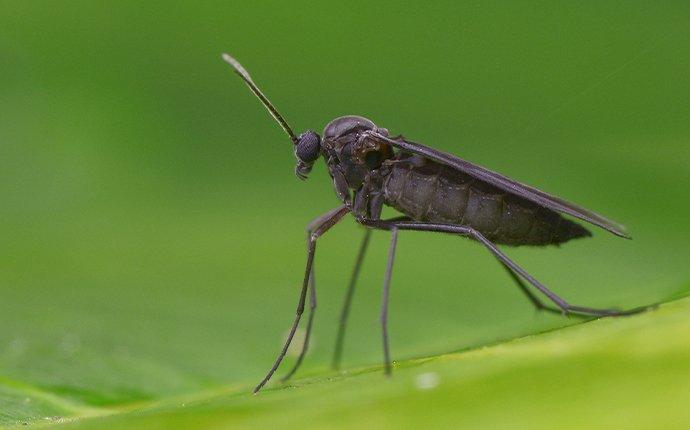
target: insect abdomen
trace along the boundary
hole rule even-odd
[[[416,158],[416,163],[403,161],[394,164],[384,183],[385,202],[416,221],[458,224],[474,228],[495,243],[514,245],[539,245],[558,244],[577,237],[589,236],[590,232],[578,224],[562,217],[557,213],[514,195],[505,192],[446,166],[427,160],[422,163]]]

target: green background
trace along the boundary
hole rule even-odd
[[[593,227],[594,238],[548,248],[506,248],[509,255],[556,292],[577,305],[629,307],[667,300],[689,290],[690,172],[690,5],[686,2],[408,2],[404,7],[396,2],[175,2],[1,1],[0,6],[0,423],[45,422],[45,418],[95,415],[216,390],[247,391],[270,366],[293,316],[304,263],[304,225],[338,203],[323,165],[317,165],[306,183],[295,179],[291,144],[219,55],[226,50],[240,60],[298,133],[345,114],[363,114],[391,131],[453,153],[583,205],[626,224],[634,239],[627,242]],[[392,287],[390,325],[393,357],[398,361],[461,350],[573,324],[579,320],[535,313],[496,262],[480,247],[450,236],[402,233]],[[313,346],[301,374],[322,374],[327,371],[335,337],[339,307],[362,232],[350,219],[323,238],[318,255],[319,304]],[[345,349],[345,367],[376,365],[381,361],[378,313],[388,234],[375,231],[356,296]],[[350,411],[341,384],[325,384],[305,399],[333,396],[352,418],[376,416],[389,425],[386,403]],[[337,421],[327,414],[315,421],[310,402],[288,399],[286,416],[323,426]],[[372,390],[394,403],[400,381],[388,384],[375,372],[357,389],[360,396]],[[259,419],[272,405],[241,396],[248,405],[213,422],[219,426],[236,418]],[[453,373],[457,391],[447,392],[445,418],[462,412],[460,392],[475,387]],[[587,378],[610,373],[595,359]],[[214,417],[215,409],[200,407],[198,417]],[[464,410],[482,415],[478,406],[465,402]],[[403,412],[424,414],[415,402]],[[587,397],[595,388],[584,386],[577,396]],[[492,386],[491,377],[476,386]]]

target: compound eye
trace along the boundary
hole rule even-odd
[[[298,159],[306,163],[313,163],[318,157],[320,153],[320,136],[310,129],[300,135],[295,150],[295,154]]]

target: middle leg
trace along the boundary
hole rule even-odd
[[[365,233],[357,255],[355,264],[350,279],[344,302],[341,309],[341,313],[332,362],[331,366],[333,370],[338,370],[340,366],[345,335],[348,318],[356,283],[360,270],[369,242],[371,234],[371,229],[365,227]]]

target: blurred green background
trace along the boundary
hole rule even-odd
[[[0,414],[6,423],[43,417],[58,405],[88,408],[113,407],[231,385],[244,387],[259,380],[272,362],[293,316],[304,263],[304,225],[338,203],[323,165],[317,165],[306,183],[294,178],[292,148],[282,132],[219,56],[225,50],[238,58],[298,132],[346,114],[361,114],[392,131],[474,161],[626,223],[635,240],[625,241],[594,228],[594,238],[545,249],[515,248],[506,251],[545,284],[575,304],[629,307],[668,299],[688,290],[690,215],[690,4],[686,2],[406,2],[190,2],[1,1],[0,24],[0,398],[8,405]],[[488,253],[466,240],[406,232],[400,238],[391,299],[392,352],[396,360],[433,355],[572,324],[578,320],[536,313]],[[327,370],[335,337],[339,307],[362,231],[348,220],[320,241],[317,263],[319,299],[313,347],[303,367],[305,374]],[[375,232],[356,295],[345,350],[345,366],[376,364],[381,360],[378,313],[388,234]]]

